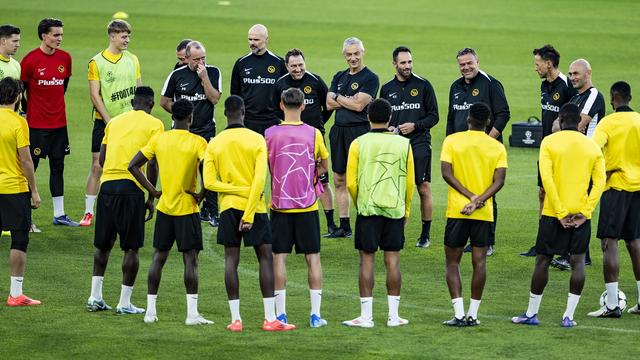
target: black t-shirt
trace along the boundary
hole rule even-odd
[[[560,109],[564,104],[568,103],[573,96],[577,94],[571,83],[565,75],[560,72],[558,76],[554,81],[550,83],[546,80],[543,80],[541,84],[541,118],[543,129],[543,138],[552,133],[552,127],[553,123],[558,116]]]
[[[413,74],[407,81],[400,81],[396,76],[390,81],[382,86],[380,93],[380,97],[389,101],[393,110],[390,125],[396,127],[407,122],[411,122],[415,123],[416,129],[405,136],[410,139],[412,146],[425,143],[430,144],[430,129],[437,124],[439,119],[437,101],[435,93],[433,88],[429,81]]]
[[[317,75],[307,71],[300,80],[294,80],[289,73],[277,80],[276,85],[277,89],[275,93],[274,100],[275,107],[279,109],[280,98],[281,94],[286,90],[290,88],[298,88],[303,92],[305,108],[301,115],[301,121],[318,129],[324,134],[325,133],[324,124],[330,118],[332,111],[326,109],[326,100],[328,89],[323,80]],[[284,115],[280,112],[280,118]]]
[[[354,74],[349,74],[349,69],[336,73],[333,78],[331,84],[330,91],[336,94],[347,97],[351,97],[360,92],[368,94],[374,99],[377,95],[379,87],[379,77],[365,66],[362,70]],[[344,126],[357,126],[369,123],[367,117],[367,112],[366,107],[360,112],[356,112],[345,108],[340,108],[336,109],[335,120],[335,125]]]
[[[581,109],[581,113],[585,114],[591,117],[592,119],[588,125],[584,132],[587,136],[591,136],[595,130],[595,128],[598,123],[605,115],[606,107],[604,97],[595,87],[590,87],[589,89],[572,97],[569,102],[577,105]]]
[[[232,71],[230,93],[236,95],[243,97],[245,108],[245,122],[250,123],[278,123],[278,108],[274,106],[273,100],[276,89],[275,85],[277,80],[287,72],[283,59],[270,51],[266,51],[263,55],[257,55],[250,53],[238,59],[235,64]]]
[[[206,134],[215,131],[214,106],[207,98],[201,80],[196,72],[185,65],[173,71],[168,77],[162,89],[162,95],[175,101],[179,99],[185,99],[191,102],[194,106],[193,119],[190,131],[197,134]],[[217,67],[210,65],[206,65],[207,72],[211,83],[216,90],[222,93],[221,82],[221,74]]]
[[[482,71],[480,71],[470,84],[466,83],[464,77],[457,79],[451,86],[449,96],[449,106],[447,120],[446,135],[462,131],[468,130],[467,119],[469,107],[473,104],[479,102],[484,102],[490,107],[491,111],[490,122],[485,132],[489,133],[494,126],[501,134],[510,118],[510,112],[509,108],[502,84],[496,79]],[[500,135],[497,140],[502,141],[502,135]]]

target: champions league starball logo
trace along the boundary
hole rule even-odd
[[[535,143],[535,139],[532,138],[532,132],[528,130],[524,133],[525,137],[526,138],[522,140],[524,144],[531,145]]]

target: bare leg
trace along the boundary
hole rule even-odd
[[[368,253],[360,250],[360,260],[359,283],[360,297],[372,297],[372,292],[374,285],[374,269],[375,253]]]
[[[387,291],[388,295],[395,296],[400,296],[401,284],[401,275],[399,262],[400,262],[399,251],[384,251],[384,259],[387,272],[387,277],[386,281]]]
[[[453,248],[445,245],[446,269],[446,279],[450,295],[452,299],[458,298],[462,296],[462,290],[460,274],[459,267],[460,262],[463,252],[463,247],[457,248]]]
[[[169,251],[161,251],[157,249],[154,249],[152,260],[148,273],[148,294],[153,295],[157,295],[161,279],[162,271],[168,257]]]
[[[239,299],[239,282],[237,270],[240,258],[240,247],[225,247],[225,284],[228,297],[229,300],[234,300]]]

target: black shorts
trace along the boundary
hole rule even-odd
[[[245,119],[244,123],[246,128],[258,133],[264,137],[266,129],[272,126],[280,124],[280,120],[279,119],[275,119],[268,121],[260,121],[256,122]]]
[[[607,238],[622,239],[629,241],[640,239],[640,191],[631,192],[609,189],[603,193],[600,202],[600,209],[597,232],[597,237],[601,239]]]
[[[431,146],[428,144],[420,144],[412,147],[414,160],[415,178],[415,184],[419,185],[425,182],[431,182]]]
[[[96,153],[100,152],[101,145],[104,137],[106,124],[105,124],[104,120],[100,119],[95,119],[93,127],[92,134],[91,152]]]
[[[174,216],[168,215],[158,210],[155,224],[153,245],[155,249],[163,251],[168,251],[173,247],[174,239],[177,245],[178,251],[183,252],[194,250],[203,250],[202,234],[199,213],[195,213],[181,216]]]
[[[258,246],[272,243],[270,223],[266,213],[255,213],[254,220],[251,230],[244,232],[239,231],[240,222],[244,212],[239,210],[230,208],[224,211],[220,215],[217,236],[217,243],[229,247],[240,247],[241,241],[244,240],[244,246]]]
[[[102,183],[97,199],[94,244],[96,248],[103,250],[111,250],[116,240],[116,235],[120,235],[120,246],[122,250],[135,250],[144,246],[144,222],[146,210],[144,192],[131,180],[110,180]]]
[[[490,235],[494,222],[469,219],[447,218],[444,237],[444,244],[449,247],[454,248],[458,248],[465,247],[469,239],[472,247],[486,247],[490,245]]]
[[[354,241],[355,249],[370,253],[376,252],[379,249],[385,251],[399,251],[403,248],[405,239],[404,236],[404,218],[394,219],[382,216],[369,216],[357,215],[355,227],[355,234]]]
[[[536,253],[550,256],[555,255],[564,255],[568,254],[577,255],[585,254],[588,250],[591,233],[590,219],[578,228],[573,228],[565,229],[557,218],[543,215],[539,222],[538,236],[536,243]]]
[[[331,158],[331,164],[333,172],[340,174],[346,173],[348,152],[349,152],[349,148],[353,140],[369,131],[369,124],[365,124],[361,125],[348,127],[335,125],[331,128],[329,135]]]
[[[29,231],[32,220],[31,219],[31,197],[30,192],[23,192],[25,193],[9,194],[0,194],[0,229],[3,230]]]
[[[314,211],[295,213],[287,213],[275,211],[271,211],[270,218],[273,243],[272,249],[273,253],[291,253],[294,245],[296,253],[311,254],[320,253],[320,228],[318,211]]]
[[[47,157],[60,158],[70,154],[70,148],[67,127],[63,127],[54,129],[39,129],[29,128],[30,145],[30,149],[32,157],[45,159]]]

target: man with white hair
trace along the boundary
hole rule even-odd
[[[597,123],[605,116],[605,103],[604,96],[593,86],[592,79],[592,71],[591,66],[587,60],[583,59],[577,59],[571,63],[569,70],[569,77],[573,86],[579,93],[573,96],[570,102],[576,104],[581,110],[581,120],[577,129],[589,137],[592,137]]]
[[[250,53],[238,59],[234,65],[231,77],[230,94],[242,97],[245,105],[245,126],[250,129],[263,135],[267,128],[280,123],[279,110],[273,102],[274,95],[276,90],[276,80],[288,73],[283,59],[267,49],[269,37],[267,28],[261,24],[256,24],[249,29],[248,38]]]
[[[219,101],[222,90],[221,74],[219,69],[212,65],[206,64],[206,50],[203,44],[198,41],[192,41],[185,48],[185,53],[187,65],[178,68],[169,75],[162,89],[160,103],[165,110],[170,113],[174,102],[180,99],[185,99],[191,102],[194,107],[192,124],[188,131],[204,138],[207,142],[216,135],[216,125],[214,115],[215,106]],[[207,192],[201,210],[200,217],[202,221],[209,221],[212,226],[218,226],[218,209],[217,194],[213,192]]]
[[[343,44],[342,53],[348,65],[347,69],[339,72],[334,75],[327,97],[327,110],[335,110],[335,121],[329,135],[330,141],[332,169],[334,173],[334,184],[340,219],[340,226],[326,237],[348,237],[352,235],[349,219],[349,194],[346,187],[346,180],[347,158],[350,145],[353,140],[369,131],[369,123],[367,117],[367,106],[376,96],[379,86],[379,77],[363,64],[365,49],[361,40],[355,37],[348,37]]]

